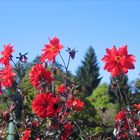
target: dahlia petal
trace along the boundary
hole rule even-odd
[[[60,41],[57,37],[53,37],[52,40],[50,40],[51,45],[55,46],[59,46]]]
[[[118,51],[120,56],[121,55],[127,56],[128,52],[127,49],[127,45],[120,47]]]

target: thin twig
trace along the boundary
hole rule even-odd
[[[88,140],[86,137],[85,133],[84,133],[76,121],[73,121],[74,123],[78,128],[85,138],[85,140]]]
[[[66,70],[67,68],[66,63],[65,62],[60,52],[59,51],[59,55],[62,61],[63,61],[64,67]]]
[[[67,85],[67,69],[69,64],[67,66],[60,52],[59,52],[59,55],[64,65],[64,67],[66,72],[66,76],[65,76],[64,83],[65,83],[65,86]],[[70,60],[69,60],[70,61]],[[68,63],[69,63],[69,62]]]
[[[121,91],[117,82],[117,86],[121,99],[122,102],[123,100],[123,99]]]
[[[68,62],[67,65],[66,70],[67,72],[70,62],[70,58],[71,58],[69,54]]]
[[[13,60],[12,58],[11,60],[13,63],[15,67],[15,69],[18,73],[18,68],[14,61]]]
[[[52,93],[55,94],[55,84],[53,79],[51,83],[52,87]],[[52,67],[52,73],[53,73],[52,77],[54,80],[54,64]]]

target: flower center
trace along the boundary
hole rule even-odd
[[[77,101],[74,101],[73,104],[73,106],[76,106],[77,105]]]
[[[119,56],[117,56],[115,60],[116,60],[117,64],[119,62],[121,57]]]
[[[58,104],[55,103],[53,106],[54,110],[57,110],[58,108]]]
[[[57,51],[57,47],[52,45],[51,48],[51,52],[56,52]]]
[[[43,107],[47,107],[49,103],[47,102],[46,101],[43,105]]]

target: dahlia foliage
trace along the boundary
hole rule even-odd
[[[17,122],[15,122],[17,118],[21,120],[21,126],[20,127],[21,131],[17,131],[19,129],[16,129],[16,138],[17,137],[22,140],[40,140],[51,139],[66,140],[71,137],[71,136],[74,131],[74,128],[78,126],[72,120],[72,114],[76,113],[84,109],[84,103],[77,97],[75,97],[75,84],[71,83],[67,84],[67,75],[70,58],[74,58],[76,50],[73,49],[68,52],[69,57],[67,66],[60,53],[61,49],[65,47],[60,44],[60,40],[56,37],[53,38],[49,40],[49,44],[46,44],[42,50],[42,53],[39,60],[40,62],[36,64],[31,67],[28,74],[29,80],[31,84],[36,90],[36,94],[31,103],[32,111],[30,112],[25,112],[24,105],[24,100],[26,99],[25,95],[20,88],[20,84],[21,80],[19,80],[20,76],[17,76],[20,72],[13,60],[12,54],[14,51],[12,45],[8,44],[9,45],[4,45],[4,49],[1,53],[0,62],[1,66],[0,73],[0,93],[4,99],[10,109],[2,113],[2,116],[5,121],[5,127],[6,125],[6,120],[10,119],[14,122],[15,128],[17,128]],[[64,82],[59,85],[56,85],[55,78],[54,68],[55,60],[58,54],[62,60],[63,64],[62,65],[65,71],[65,76]],[[26,62],[28,58],[26,57],[27,53],[23,55],[19,52],[19,57],[15,57],[20,61],[18,63],[22,64]],[[13,95],[9,96],[12,100],[12,105],[9,106],[7,99],[7,92],[9,92],[9,88]],[[22,123],[22,115],[18,117],[20,113],[22,114],[23,110],[25,114],[23,114],[24,118]],[[16,119],[14,116],[18,111],[18,116],[17,114]],[[17,93],[14,96],[13,92]],[[13,62],[14,65],[10,64]]]

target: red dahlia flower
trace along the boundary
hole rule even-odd
[[[123,109],[122,111],[118,112],[117,116],[116,114],[115,126],[114,126],[115,128],[114,135],[118,137],[117,139],[119,140],[124,139],[129,139],[127,138],[132,136],[132,134],[135,138],[139,137],[139,133],[140,123],[138,113],[139,115],[139,110],[131,110],[131,111],[127,109]]]
[[[121,140],[121,139],[124,140],[128,139],[128,135],[124,133],[122,134],[120,134],[120,139]]]
[[[126,119],[126,112],[127,111],[123,110],[117,113],[119,114],[116,115],[116,119],[114,120],[119,121],[120,121],[124,119]]]
[[[80,102],[80,99],[68,99],[67,102],[68,109],[69,108],[73,107],[75,110],[80,111],[84,108],[84,104],[81,100]]]
[[[44,118],[49,117],[53,117],[53,116],[58,114],[60,112],[61,108],[59,106],[59,98],[57,97],[55,97],[50,93],[41,94],[43,93],[39,94],[38,94],[34,100],[32,102],[32,108],[35,113],[38,117]]]
[[[105,64],[104,69],[111,73],[111,74],[114,78],[116,75],[116,77],[120,75],[121,73],[126,74],[128,71],[128,69],[133,69],[135,68],[133,63],[135,62],[135,57],[132,55],[128,54],[127,47],[127,45],[126,45],[124,46],[123,46],[118,49],[114,46],[112,49],[108,49],[107,47],[106,52],[107,53],[102,59],[102,61],[106,63]]]
[[[67,140],[71,134],[72,128],[71,122],[66,122],[63,126],[63,130],[61,135],[60,140]]]
[[[136,109],[140,110],[140,104],[135,104],[133,105]]]
[[[43,62],[47,59],[49,61],[54,61],[56,56],[63,47],[64,46],[60,45],[60,40],[56,37],[54,37],[51,41],[50,39],[50,43],[45,45],[45,46],[42,51],[45,52],[41,55],[40,60],[42,62]]]
[[[60,93],[64,93],[66,91],[66,87],[63,83],[62,85],[59,85],[57,90],[59,94]]]
[[[1,70],[0,71],[0,75],[1,85],[5,87],[6,88],[7,87],[11,87],[14,81],[14,76],[15,76],[17,75],[13,72],[12,71],[12,66],[10,65],[6,67]]]
[[[139,119],[137,123],[138,127],[140,127],[140,121]]]
[[[25,130],[23,138],[20,140],[30,140],[31,130]]]
[[[53,79],[52,77],[52,73],[44,68],[41,64],[37,64],[32,67],[30,72],[29,73],[29,77],[32,84],[32,85],[38,89],[42,89],[43,86],[45,85],[45,86],[51,83]]]
[[[4,49],[5,50],[1,51],[2,58],[0,58],[0,63],[6,66],[9,65],[9,61],[11,60],[11,56],[14,51],[13,49],[13,45],[12,47],[9,43],[8,45],[4,45]]]

